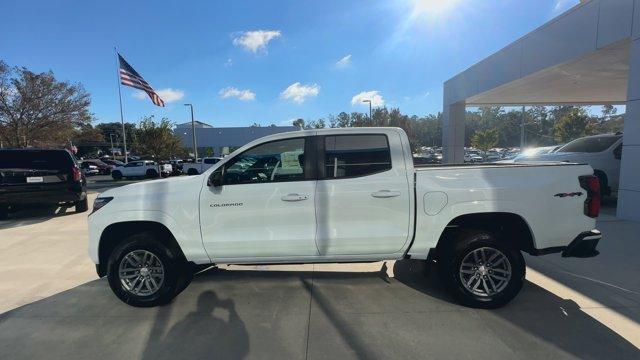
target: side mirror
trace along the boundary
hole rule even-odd
[[[207,183],[208,186],[213,187],[218,187],[222,186],[223,182],[223,171],[221,170],[215,170],[209,177]]]

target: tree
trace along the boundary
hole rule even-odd
[[[122,147],[121,143],[123,138],[122,135],[122,124],[119,122],[110,122],[108,123],[101,123],[96,125],[95,128],[102,133],[103,138],[107,141],[111,141],[111,136],[114,142],[114,146]],[[127,141],[128,145],[133,143],[135,137],[136,125],[132,123],[125,122],[125,128]],[[109,135],[113,133],[113,136]]]
[[[10,147],[45,146],[56,146],[65,143],[73,133],[74,129],[90,123],[92,119],[92,115],[89,110],[91,100],[89,95],[80,84],[73,84],[56,80],[52,72],[40,73],[34,73],[23,67],[10,67],[0,60],[0,140]]]
[[[295,120],[294,120],[292,124],[294,126],[298,128],[299,129],[304,129],[305,127],[305,123],[304,119],[300,118],[299,118]]]
[[[602,108],[602,121],[607,121],[611,119],[617,112],[617,110],[613,105],[607,104],[609,105],[604,105]]]
[[[498,141],[498,132],[496,128],[492,129],[488,129],[483,131],[477,131],[473,136],[471,141],[471,145],[476,148],[486,152],[497,145]]]
[[[593,134],[593,125],[585,110],[580,108],[572,108],[572,109],[562,115],[562,117],[554,124],[554,135],[556,140],[562,144],[577,138]]]
[[[166,118],[162,118],[159,122],[155,122],[153,116],[146,116],[140,122],[136,134],[134,145],[135,151],[139,154],[150,156],[157,160],[163,160],[168,159],[173,155],[181,153],[180,138],[175,135],[172,130],[172,123]]]

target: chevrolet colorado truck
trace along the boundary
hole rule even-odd
[[[431,165],[414,167],[408,138],[402,129],[395,128],[354,128],[298,131],[267,136],[249,143],[223,159],[201,175],[136,183],[106,191],[98,196],[89,219],[89,253],[100,277],[106,276],[113,291],[122,301],[135,306],[152,306],[168,302],[188,285],[194,270],[210,264],[249,264],[349,262],[414,259],[436,262],[445,284],[462,303],[472,307],[492,308],[504,305],[516,296],[522,287],[525,275],[524,252],[534,255],[561,253],[566,257],[590,257],[598,254],[596,247],[602,235],[594,228],[600,205],[598,179],[590,166],[572,163]]]

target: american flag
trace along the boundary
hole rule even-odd
[[[121,84],[135,88],[146,92],[156,106],[164,107],[165,103],[148,83],[144,80],[142,76],[135,71],[126,61],[120,54],[118,54],[119,62],[119,72],[120,80]]]

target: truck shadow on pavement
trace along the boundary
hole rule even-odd
[[[230,270],[212,269],[197,275],[191,285],[169,305],[157,308],[135,308],[125,305],[114,297],[103,278],[0,315],[0,358],[15,359],[38,358],[89,358],[99,354],[99,358],[141,358],[145,359],[208,358],[224,359],[257,358],[300,359],[311,358],[467,358],[489,353],[494,358],[637,358],[640,352],[624,339],[584,313],[572,302],[564,300],[531,283],[527,283],[521,295],[507,307],[497,310],[476,310],[458,306],[433,279],[424,277],[420,263],[405,260],[394,263],[394,278],[388,278],[385,271],[363,273],[359,272]]]

